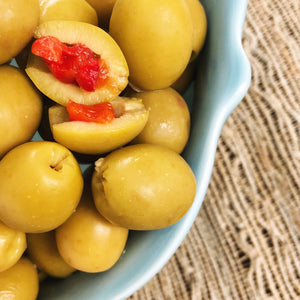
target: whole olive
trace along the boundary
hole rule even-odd
[[[84,0],[58,0],[54,1],[50,0],[39,0],[40,4],[40,23],[41,23],[53,20],[71,20],[84,22],[92,24],[98,26],[98,18],[95,9]]]
[[[26,248],[26,237],[25,233],[21,232],[22,231],[15,230],[7,226],[2,222],[0,220],[0,272],[10,268],[12,266],[20,259],[24,252]]]
[[[191,16],[191,18],[193,26],[193,40],[192,53],[190,61],[194,61],[197,56],[202,49],[206,38],[207,30],[207,21],[205,9],[199,0],[185,0],[188,6]]]
[[[97,13],[99,21],[99,26],[104,29],[107,30],[108,28],[111,15],[116,0],[86,0],[95,10]]]
[[[42,114],[42,100],[39,93],[24,73],[15,67],[7,65],[2,65],[0,68],[0,87],[1,91],[0,96],[0,141],[1,139],[0,148],[0,159],[6,153],[14,147],[30,140],[33,136],[39,125]]]
[[[179,220],[188,210],[192,204],[194,199],[196,188],[196,183],[194,175],[187,162],[176,152],[165,147],[156,145],[146,144],[135,144],[114,151],[105,157],[98,160],[95,164],[95,169],[92,180],[92,188],[95,205],[100,213],[112,223],[131,229],[138,230],[146,230],[162,228],[173,224]]]
[[[81,196],[83,185],[83,180],[81,170],[75,158],[69,150],[63,146],[57,143],[45,141],[31,141],[18,146],[11,150],[4,156],[0,162],[0,219],[9,227],[28,233],[39,233],[49,231],[54,229],[63,223],[73,212],[77,206]]]
[[[22,258],[10,268],[0,273],[0,298],[3,299],[26,300],[32,300],[36,299],[38,294],[39,288],[39,282],[37,269],[34,265],[28,258]]]
[[[187,105],[183,97],[171,87],[165,89],[136,93],[131,96],[138,97],[142,99],[145,107],[149,112],[148,120],[145,126],[139,135],[134,139],[133,143],[144,143],[155,144],[165,146],[179,153],[182,152],[188,140],[190,131],[190,113]]]
[[[128,229],[113,224],[107,221],[97,210],[94,205],[92,198],[90,184],[85,189],[79,206],[69,219],[56,230],[56,235],[57,247],[60,254],[67,263],[78,270],[90,273],[101,272],[108,270],[118,261],[125,247],[128,235]]]
[[[55,277],[62,278],[67,277],[73,273],[75,269],[69,265],[63,260],[58,251],[55,236],[55,231],[48,231],[50,232],[39,233],[27,234],[27,252],[30,258],[38,267],[42,271],[48,275]]]
[[[119,45],[125,56],[129,67],[129,80],[132,85],[142,90],[149,90],[165,88],[171,85],[181,74],[189,62],[192,51],[192,39],[193,31],[191,17],[187,4],[182,0],[120,0],[115,3],[110,20],[109,32]]]
[[[11,59],[15,57],[26,45],[30,41],[33,36],[34,31],[39,22],[40,9],[39,8],[39,0],[0,0],[0,46],[0,64],[7,62]]]

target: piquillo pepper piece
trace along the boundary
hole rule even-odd
[[[65,83],[77,84],[86,91],[94,91],[98,87],[105,85],[108,79],[108,69],[105,63],[100,56],[96,54],[86,46],[79,43],[72,45],[67,45],[58,40],[56,37],[50,36],[44,36],[34,41],[31,49],[32,53],[42,58],[54,76],[59,80]]]
[[[109,102],[105,102],[92,105],[85,105],[77,103],[71,100],[70,99],[67,105],[67,110],[69,114],[69,121],[76,121],[93,122],[102,124],[109,123],[115,118],[115,113],[112,104]]]

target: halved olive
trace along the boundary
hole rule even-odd
[[[79,49],[77,53],[72,49],[66,49],[67,53],[72,52],[71,56],[78,55],[88,50],[91,56],[99,60],[100,74],[104,70],[106,75],[105,82],[98,86],[92,91],[86,90],[79,85],[72,82],[68,83],[59,79],[53,75],[53,68],[51,71],[43,58],[34,54],[30,53],[26,71],[28,75],[39,90],[51,99],[60,104],[66,106],[70,98],[75,102],[85,104],[93,104],[110,100],[118,96],[128,83],[128,66],[122,52],[117,44],[110,35],[100,28],[87,23],[74,21],[49,21],[39,25],[35,31],[34,36],[36,39],[45,38],[44,42],[46,49],[41,50],[51,53],[56,50],[50,47],[54,39],[60,42],[64,48],[75,46]],[[59,65],[68,72],[70,70],[68,60],[65,65]],[[49,44],[45,43],[47,38],[49,39]],[[90,75],[93,76],[93,71]]]
[[[145,108],[141,100],[136,98],[117,97],[117,98],[111,101],[115,113],[115,117],[111,122],[102,124],[93,122],[75,121],[69,122],[69,116],[67,110],[64,106],[56,105],[49,108],[49,120],[54,139],[65,146],[69,149],[80,153],[89,154],[100,154],[108,152],[126,144],[139,134],[146,124],[148,117],[148,112]]]

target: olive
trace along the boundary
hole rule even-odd
[[[17,55],[26,45],[31,39],[36,26],[38,25],[40,12],[39,7],[39,0],[0,0],[0,46],[0,64],[6,63]]]
[[[54,139],[65,146],[70,150],[85,154],[101,154],[106,153],[126,144],[139,134],[144,127],[148,119],[148,112],[145,108],[141,100],[141,99],[121,97],[118,97],[110,102],[115,112],[115,116],[111,122],[102,124],[92,122],[76,121],[69,122],[69,117],[66,107],[60,105],[56,105],[49,108],[49,120]]]
[[[0,219],[8,226],[17,230],[29,233],[37,233],[49,231],[54,229],[63,223],[73,212],[77,206],[81,196],[83,185],[83,180],[80,167],[73,155],[68,149],[57,143],[45,141],[31,141],[18,146],[11,150],[4,156],[0,162]]]
[[[1,141],[0,146],[0,160],[3,155],[16,146],[25,142],[27,142],[32,138],[40,123],[42,112],[42,101],[41,96],[27,77],[26,74],[17,68],[9,65],[2,65],[0,68],[0,87],[1,91],[0,96],[0,137]]]
[[[100,159],[95,162],[95,168],[92,179],[92,188],[94,201],[97,209],[104,217],[114,224],[135,230],[146,230],[162,228],[173,224],[183,217],[193,203],[196,189],[196,182],[193,172],[186,161],[176,152],[165,147],[156,145],[146,144],[138,144],[128,146],[114,151],[105,157]]]
[[[7,226],[2,222],[0,220],[0,272],[10,268],[12,266],[20,259],[24,252],[26,248],[26,238],[25,233],[21,232],[22,231],[15,230]]]
[[[165,146],[179,153],[182,152],[188,140],[190,131],[190,113],[187,105],[183,97],[175,90],[169,87],[161,90],[147,91],[133,94],[132,97],[138,97],[142,99],[145,107],[149,112],[148,120],[144,128],[138,136],[133,141],[133,143],[147,143]]]
[[[102,1],[96,0],[86,0],[96,11],[98,15],[99,22],[98,22],[100,27],[106,30],[108,29],[111,15],[116,0],[100,0]]]
[[[89,23],[94,25],[98,25],[98,18],[95,9],[84,0],[58,0],[54,1],[50,0],[39,0],[40,4],[40,23],[41,23],[53,20],[71,20],[84,22]]]
[[[57,20],[70,20],[89,23],[98,26],[98,19],[96,11],[84,0],[58,0],[54,1],[50,0],[39,0],[40,4],[40,16],[39,23],[43,23],[48,21]],[[25,69],[27,64],[28,59],[31,49],[32,41],[30,41],[18,54],[15,58],[18,65],[21,69]]]
[[[65,261],[70,265],[78,270],[90,273],[101,272],[108,270],[118,261],[125,247],[128,235],[128,229],[112,224],[99,214],[94,205],[92,198],[90,185],[87,185],[85,189],[80,203],[77,209],[66,222],[56,229],[56,238],[58,250]]]
[[[66,277],[72,274],[76,270],[70,266],[63,260],[58,251],[55,236],[55,231],[48,231],[50,232],[40,233],[27,234],[27,252],[30,258],[37,266],[41,270],[50,276],[62,278]]]
[[[199,0],[185,0],[188,6],[191,16],[191,18],[193,26],[193,38],[192,53],[190,61],[194,61],[197,56],[202,49],[204,44],[207,32],[207,22],[206,13],[203,6]]]
[[[38,294],[39,288],[39,284],[38,273],[36,268],[32,262],[27,258],[22,258],[10,268],[0,273],[0,298],[3,299],[26,300],[32,300],[36,299]]]
[[[124,56],[120,48],[110,35],[100,28],[91,24],[83,22],[66,20],[55,20],[41,23],[36,29],[34,33],[34,38],[37,39],[49,36],[58,39],[60,42],[69,46],[79,44],[87,48],[93,52],[95,56],[101,59],[101,65],[107,67],[107,73],[102,85],[97,85],[95,91],[89,91],[82,88],[78,85],[71,83],[66,83],[56,78],[49,69],[41,57],[35,55],[30,53],[27,66],[25,70],[27,74],[41,92],[51,99],[60,104],[66,106],[70,99],[75,102],[83,104],[95,104],[100,102],[109,101],[118,96],[127,85],[128,81],[128,66]]]
[[[182,0],[155,0],[151,1],[147,0],[120,0],[115,3],[110,20],[109,32],[119,45],[127,61],[129,68],[129,82],[138,89],[145,90],[161,89],[168,87],[179,77],[186,67],[190,59],[192,51],[192,42],[193,30],[190,12],[186,3]]]

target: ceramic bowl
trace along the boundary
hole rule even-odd
[[[64,280],[45,281],[41,285],[39,299],[44,300],[83,300],[120,300],[126,298],[139,289],[157,273],[166,263],[174,253],[185,237],[193,223],[199,211],[208,186],[213,166],[218,139],[223,125],[229,115],[245,95],[249,86],[251,75],[250,66],[242,47],[241,39],[247,4],[247,0],[201,0],[207,14],[208,24],[208,33],[205,46],[199,58],[198,73],[197,77],[184,96],[191,108],[192,118],[191,137],[183,155],[194,171],[197,182],[197,191],[194,203],[186,215],[177,223],[167,228],[160,230],[140,232],[130,232],[125,252],[115,266],[108,271],[97,274],[87,274],[79,272]]]

